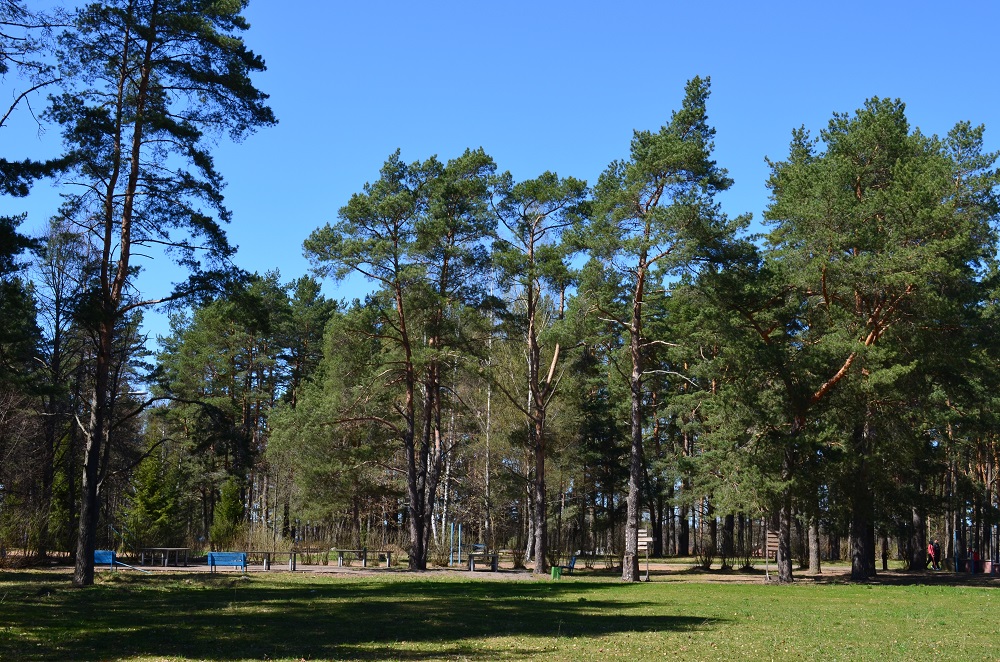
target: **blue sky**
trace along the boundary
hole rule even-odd
[[[680,103],[685,81],[696,75],[711,76],[710,122],[717,128],[716,158],[736,182],[720,200],[730,216],[751,211],[758,220],[767,203],[765,157],[784,157],[792,128],[803,124],[816,134],[836,111],[853,111],[874,95],[904,100],[911,123],[927,133],[946,133],[959,119],[987,125],[987,149],[1000,149],[1000,126],[994,33],[1000,22],[1000,2],[858,2],[616,2],[364,2],[252,0],[246,14],[252,25],[244,39],[267,61],[268,71],[255,81],[268,94],[280,123],[238,144],[219,142],[215,162],[227,181],[226,197],[235,219],[228,229],[231,241],[240,247],[236,263],[252,272],[279,269],[285,282],[308,272],[300,245],[312,230],[335,219],[338,208],[377,175],[383,160],[398,147],[407,162],[436,155],[445,160],[480,145],[519,180],[551,170],[593,182],[611,160],[627,156],[632,129],[658,129]],[[39,156],[58,149],[58,132],[52,128],[40,137],[24,119],[2,130],[8,157]],[[29,210],[28,230],[39,230],[50,212],[54,198],[43,189],[31,201],[3,201],[8,210]],[[140,285],[151,297],[165,292],[170,272],[154,264]],[[351,299],[364,291],[357,283],[325,287],[328,296]],[[162,318],[152,317],[147,327],[154,334],[166,331]]]

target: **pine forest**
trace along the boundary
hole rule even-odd
[[[457,539],[503,552],[540,575],[574,555],[605,560],[628,581],[639,580],[642,531],[652,557],[693,557],[707,569],[761,565],[768,532],[777,540],[777,572],[784,582],[829,560],[849,560],[853,580],[868,579],[892,562],[923,571],[928,543],[940,539],[945,559],[1000,555],[1000,429],[993,400],[1000,381],[997,154],[984,149],[984,127],[960,120],[943,136],[911,126],[902,100],[873,97],[821,126],[790,128],[788,146],[774,145],[763,216],[724,213],[718,197],[733,185],[725,164],[715,160],[709,77],[691,77],[657,127],[621,127],[621,147],[595,182],[549,171],[519,181],[481,147],[446,155],[392,153],[351,198],[337,201],[301,241],[312,271],[300,277],[236,268],[224,227],[240,223],[223,200],[224,173],[216,170],[212,145],[266,131],[278,120],[257,80],[265,61],[243,43],[242,2],[111,0],[42,15],[20,0],[1,1],[0,65],[12,103],[2,122],[31,104],[38,123],[61,136],[62,154],[50,160],[3,152],[0,170],[5,215],[0,220],[0,564],[74,559],[76,584],[93,583],[95,548],[127,555],[149,546],[215,549],[367,548],[395,550],[412,571],[446,564]],[[18,206],[44,181],[58,181],[61,197],[41,233],[32,232]],[[168,290],[147,287],[140,255],[178,264],[185,278]],[[149,310],[169,310],[169,331],[153,336],[142,329]],[[363,297],[337,294],[348,281],[364,285]]]

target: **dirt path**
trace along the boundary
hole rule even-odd
[[[339,567],[335,564],[298,564],[294,574],[309,573],[328,576],[366,576],[389,575],[439,577],[449,577],[480,581],[536,581],[530,569],[517,569],[501,566],[499,571],[478,570],[474,573],[455,567],[449,568],[433,567],[421,573],[412,572],[401,566],[391,568],[379,567],[362,568],[358,565]],[[649,567],[649,580],[653,582],[716,583],[737,583],[758,584],[777,581],[773,566],[768,573],[763,566],[747,571],[702,570],[692,563],[650,562]],[[942,572],[911,573],[898,570],[882,571],[868,583],[884,585],[971,585],[1000,586],[1000,577],[995,575]],[[820,575],[810,575],[803,571],[797,571],[794,575],[796,583],[850,583],[850,567],[838,564],[826,567]],[[571,581],[578,578],[595,578],[614,580],[620,578],[620,571],[597,569],[579,569],[571,574],[563,574],[562,579]],[[159,573],[209,573],[209,567],[204,564],[191,564],[185,567],[140,566],[144,570]],[[276,565],[266,572],[261,565],[248,566],[248,574],[273,573],[290,573],[286,565]],[[217,569],[217,574],[233,574],[232,568]],[[646,566],[644,562],[639,570],[642,578],[646,578]],[[123,568],[120,572],[136,572]],[[548,580],[548,576],[542,576],[541,580]]]

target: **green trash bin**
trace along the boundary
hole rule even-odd
[[[560,566],[552,566],[551,571],[551,579],[556,580],[561,579],[562,569]]]

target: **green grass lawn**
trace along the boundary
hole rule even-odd
[[[371,576],[296,574],[171,574],[99,573],[97,585],[86,590],[71,589],[67,571],[0,572],[0,660],[220,660],[383,659],[710,660],[1000,659],[1000,595],[989,580],[975,585],[859,585],[800,582],[790,586],[682,581],[675,576],[628,586],[610,577],[566,577],[561,581],[498,581],[466,580],[440,574],[389,573]]]

